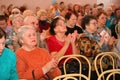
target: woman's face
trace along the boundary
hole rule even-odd
[[[107,16],[105,14],[101,14],[98,18],[98,23],[102,25],[105,25]]]
[[[92,33],[95,33],[93,32],[97,31],[97,26],[98,28],[97,21],[95,19],[91,19],[93,20],[90,20],[89,24],[86,26],[86,30]]]
[[[31,29],[27,30],[24,34],[22,40],[21,38],[23,45],[30,47],[35,47],[37,43],[37,38],[36,31]]]
[[[54,29],[55,33],[59,32],[60,33],[65,33],[67,31],[66,26],[66,24],[64,20],[61,19],[60,18],[56,24],[56,27]]]
[[[68,21],[70,26],[72,26],[72,27],[76,25],[77,19],[77,18],[73,13]]]

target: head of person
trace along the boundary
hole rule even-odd
[[[61,9],[65,8],[65,4],[62,0],[59,4],[60,8],[63,8]]]
[[[108,7],[106,10],[106,12],[107,16],[111,16],[111,15],[113,11],[111,7]]]
[[[79,4],[75,4],[73,7],[73,11],[75,12],[79,12],[80,10],[80,5]]]
[[[18,33],[17,34],[18,38],[22,44],[22,46],[26,47],[27,48],[34,48],[36,46],[37,42],[36,30],[31,26],[27,25],[25,25],[23,26],[18,29]]]
[[[97,32],[97,21],[95,17],[91,15],[88,15],[84,17],[82,21],[82,24],[81,25],[83,29],[89,31],[87,32],[94,33],[96,30]]]
[[[86,13],[90,13],[90,4],[86,4],[84,7],[84,12]]]
[[[4,31],[6,29],[7,25],[7,19],[4,15],[0,15],[0,29],[1,27]]]
[[[26,10],[23,12],[23,16],[24,18],[28,16],[33,16],[34,14],[35,13],[31,10]]]
[[[58,33],[64,33],[64,35],[67,30],[66,27],[65,19],[64,18],[59,16],[59,17],[54,18],[52,22],[51,21],[50,30],[50,34],[52,35],[56,35]]]
[[[67,20],[67,25],[74,27],[76,25],[77,19],[77,15],[74,13],[68,13],[70,12],[66,13],[65,18],[66,22]]]
[[[115,15],[119,20],[120,18],[120,7],[116,9],[115,10]]]
[[[11,12],[11,15],[14,16],[18,14],[21,14],[20,10],[17,8],[13,8]]]
[[[12,20],[12,23],[13,29],[16,28],[14,29],[19,29],[22,25],[23,27],[23,16],[19,14],[17,16],[16,14]]]
[[[98,9],[96,8],[92,8],[92,15],[97,16],[98,12]]]
[[[103,27],[105,25],[107,17],[107,14],[106,13],[102,11],[103,12],[99,12],[97,16],[98,23],[100,26],[98,27]]]
[[[36,16],[26,16],[28,17],[24,18],[24,25],[29,25],[35,28],[36,32],[37,31],[40,29],[38,28],[39,26],[38,20]]]
[[[4,49],[6,41],[6,35],[5,31],[1,28],[0,29],[0,55],[2,55],[2,52]]]
[[[37,12],[37,16],[39,20],[44,21],[46,20],[47,16],[47,11],[45,10],[40,10]]]

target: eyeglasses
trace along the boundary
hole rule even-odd
[[[57,26],[66,26],[66,23],[59,23],[57,24],[55,25]]]
[[[10,14],[19,14],[19,12],[13,12]]]
[[[90,23],[90,24],[97,25],[99,23],[95,22],[94,23]]]

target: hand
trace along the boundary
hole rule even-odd
[[[114,37],[110,37],[110,39],[108,41],[108,45],[113,45],[114,41],[115,43],[115,38]]]
[[[51,71],[55,68],[57,67],[58,63],[58,62],[57,58],[53,57],[51,61],[46,64],[43,68],[43,70],[44,74],[45,74],[50,71]]]
[[[75,30],[73,34],[72,32],[71,39],[71,43],[75,43],[76,39],[78,35],[77,30]]]
[[[65,39],[65,44],[68,45],[70,44],[71,40],[71,34],[68,34]]]
[[[44,41],[46,38],[46,31],[44,29],[43,31],[40,35],[40,41]]]
[[[102,46],[105,40],[105,36],[107,34],[102,35],[104,36],[101,36],[99,44],[100,48]]]

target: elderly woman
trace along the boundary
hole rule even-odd
[[[89,80],[97,80],[97,75],[93,65],[94,65],[93,62],[97,54],[99,54],[101,52],[100,47],[101,49],[101,45],[103,45],[103,44],[102,40],[103,41],[100,37],[98,33],[96,32],[98,27],[97,25],[97,21],[95,17],[91,15],[88,15],[84,17],[82,21],[82,24],[81,25],[84,31],[84,33],[80,34],[77,39],[76,42],[78,46],[77,47],[80,52],[78,52],[82,55],[86,56],[89,60],[91,64],[92,68],[91,79]],[[85,73],[89,70],[88,69],[87,65],[83,62],[84,65],[82,70],[83,74],[87,74]]]
[[[69,34],[66,36],[65,34],[67,30],[66,28],[66,24],[64,18],[60,17],[57,17],[54,19],[53,20],[50,27],[50,32],[52,36],[48,38],[46,39],[48,40],[46,40],[49,51],[51,55],[56,57],[59,58],[65,55],[69,55],[76,54],[76,50],[75,41],[77,32],[72,33],[74,34]],[[64,62],[60,63],[59,67],[61,67],[63,63]]]
[[[0,80],[18,80],[18,77],[16,67],[16,56],[14,52],[7,48],[5,48],[6,36],[6,35],[5,31],[1,28],[0,29]]]
[[[37,47],[36,46],[37,42],[37,38],[36,31],[32,26],[29,26],[25,25],[27,26],[22,26],[18,31],[18,37],[20,40],[22,44],[22,47],[16,51],[17,59],[17,67],[19,78],[22,79],[32,80],[36,78],[36,80],[45,80],[49,79],[51,80],[55,77],[61,74],[60,70],[57,67],[57,59],[55,57],[53,58],[52,59],[48,52],[44,49]]]
[[[104,45],[102,45],[102,50],[101,48],[102,52],[105,52],[113,50],[112,49],[113,44],[115,40],[115,39],[112,35],[111,37],[111,33],[110,29],[105,26],[107,16],[105,12],[102,12],[98,13],[97,17],[98,23],[98,27],[97,31],[101,36],[101,37],[105,36],[105,39],[103,39],[104,43]]]
[[[39,26],[40,32],[43,32],[43,30],[48,30],[50,25],[51,24],[47,22],[47,11],[43,10],[41,10],[37,12],[37,16],[39,20]]]
[[[18,30],[22,25],[23,27],[23,16],[19,14],[19,15],[14,16],[13,20],[12,21],[12,35],[11,33],[12,37],[11,37],[13,49],[15,51],[21,47],[21,45],[19,41],[18,42],[17,34]]]

